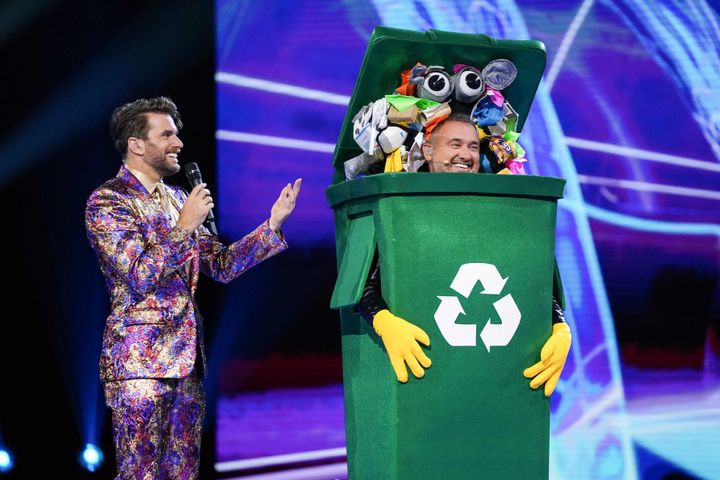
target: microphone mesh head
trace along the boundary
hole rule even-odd
[[[190,162],[185,165],[185,170],[186,174],[190,174],[195,172],[195,171],[199,172],[199,168],[196,162]]]
[[[202,179],[199,167],[196,162],[190,162],[185,165],[185,170],[186,176],[189,182],[194,186],[200,183],[202,183]]]

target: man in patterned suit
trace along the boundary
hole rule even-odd
[[[267,220],[242,239],[225,247],[202,224],[214,204],[205,184],[198,185],[187,195],[181,188],[163,184],[163,177],[179,172],[178,155],[183,145],[178,136],[182,124],[175,104],[167,97],[140,99],[117,108],[111,116],[111,134],[123,161],[117,176],[107,181],[91,194],[86,204],[86,227],[89,240],[98,257],[111,300],[111,313],[106,322],[100,362],[100,374],[105,390],[106,403],[111,410],[119,479],[197,479],[199,468],[201,428],[205,409],[202,381],[206,369],[202,319],[194,298],[200,271],[221,282],[228,282],[255,265],[287,248],[280,228],[293,210],[302,179],[284,187]]]

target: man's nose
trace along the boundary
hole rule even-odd
[[[175,140],[174,145],[180,148],[182,148],[184,145],[182,141],[181,141],[179,137],[175,136],[174,138]]]

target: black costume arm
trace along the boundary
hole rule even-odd
[[[382,296],[381,287],[380,266],[378,260],[378,256],[376,251],[373,261],[361,298],[358,304],[358,309],[360,313],[371,326],[376,314],[380,311],[388,308],[387,304]]]
[[[552,304],[552,325],[559,323],[566,323],[563,311],[555,297],[553,295]]]

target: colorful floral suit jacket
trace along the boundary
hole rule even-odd
[[[256,264],[286,249],[286,242],[273,232],[266,222],[242,239],[228,246],[222,244],[202,226],[192,235],[183,234],[181,229],[171,226],[170,219],[137,178],[123,165],[115,178],[109,180],[92,193],[86,204],[86,228],[90,243],[97,255],[111,300],[111,313],[105,324],[100,363],[100,375],[102,382],[138,378],[184,378],[191,372],[196,362],[197,348],[205,366],[202,319],[195,304],[194,297],[200,271],[221,282],[228,282]],[[170,199],[179,212],[187,195],[181,188],[165,185]],[[190,262],[188,279],[185,263]]]

